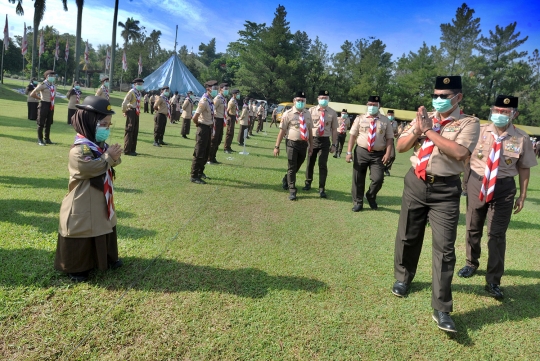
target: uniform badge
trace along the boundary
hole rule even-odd
[[[433,125],[432,129],[437,132],[440,130],[440,123],[437,123],[433,124]]]
[[[508,105],[510,103],[510,99],[509,98],[505,98],[503,102],[504,102],[504,104]]]
[[[480,161],[483,157],[482,151],[479,151],[477,155],[478,159],[480,159]]]
[[[293,126],[297,129],[300,127],[298,126],[300,125],[296,124]]]
[[[445,78],[443,81],[444,84],[449,84],[450,83],[450,79],[449,78]]]
[[[384,134],[384,129],[381,128],[379,131],[380,134]]]
[[[509,165],[512,163],[512,159],[510,158],[509,158],[505,160],[505,162],[508,166]]]

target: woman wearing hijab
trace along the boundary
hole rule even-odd
[[[28,97],[27,96],[28,118],[30,120],[37,120],[37,112],[38,108],[39,100],[34,98],[35,97],[30,96],[31,93],[35,88],[38,83],[36,79],[37,78],[32,78],[26,88],[25,93]]]
[[[75,105],[80,104],[81,97],[80,84],[78,81],[74,81],[72,87],[65,96],[69,99],[68,106],[68,111],[67,124],[71,124],[71,120],[72,116],[76,113],[77,109]]]
[[[60,213],[59,230],[55,261],[54,265],[57,270],[67,273],[74,282],[86,281],[90,271],[96,268],[100,270],[115,269],[121,266],[122,262],[118,257],[116,226],[117,222],[113,200],[113,191],[114,167],[121,163],[122,146],[115,144],[110,146],[104,141],[109,137],[112,114],[110,103],[104,98],[93,96],[87,96],[82,104],[76,104],[77,110],[71,120],[73,127],[77,133],[69,154],[68,168],[70,173],[69,192],[62,202]]]

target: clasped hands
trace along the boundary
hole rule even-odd
[[[433,127],[433,119],[428,116],[428,114],[427,110],[424,106],[420,106],[418,109],[415,121],[415,127],[414,134],[418,136],[419,136],[432,129]]]

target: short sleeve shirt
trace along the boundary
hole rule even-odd
[[[198,123],[201,124],[207,125],[211,125],[213,124],[213,120],[211,108],[211,104],[209,102],[208,98],[207,98],[203,96],[200,100],[196,111],[197,114],[200,114],[198,119]],[[209,101],[213,104],[212,100]]]
[[[313,122],[313,127],[312,131],[313,137],[332,137],[332,131],[338,129],[338,124],[337,113],[333,109],[329,107],[323,108],[319,106],[314,106],[309,109],[310,114]],[[319,127],[321,123],[321,118],[323,109],[324,111],[324,132],[323,136],[319,135]]]
[[[294,107],[284,112],[280,124],[279,128],[285,130],[286,136],[288,140],[295,141],[301,140],[300,123],[299,114],[300,116],[300,112]],[[307,129],[308,135],[309,138],[309,132],[312,132],[313,128],[313,124],[310,112],[304,109],[302,112]]]
[[[386,116],[379,114],[376,115],[371,118],[364,114],[365,115],[358,115],[355,119],[351,128],[350,134],[357,137],[356,140],[358,146],[367,149],[368,147],[368,138],[370,130],[370,125],[372,120],[375,119],[376,128],[375,129],[376,133],[374,146],[373,147],[373,151],[382,151],[386,149],[386,139],[394,139],[394,132],[389,120]]]
[[[215,117],[218,118],[225,118],[225,112],[226,108],[225,104],[227,103],[225,98],[220,94],[218,94],[214,99],[213,101],[214,105]]]
[[[50,102],[51,100],[51,93],[48,87],[45,83],[40,83],[32,92],[32,94],[36,95],[36,94],[40,93],[40,97],[42,101],[46,102]]]

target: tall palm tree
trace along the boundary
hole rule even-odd
[[[124,39],[124,48],[126,48],[129,40],[135,40],[140,39],[141,35],[141,29],[139,26],[140,21],[136,20],[132,17],[127,19],[125,23],[118,22],[118,26],[123,28],[121,35]]]
[[[156,57],[157,53],[161,50],[160,45],[160,39],[159,39],[162,34],[160,30],[153,30],[149,36],[146,40],[148,44],[150,51],[150,56],[153,60]]]
[[[84,0],[76,0],[77,8],[77,21],[76,38],[75,59],[75,63],[76,65],[78,61],[80,56],[81,48],[81,34],[82,20],[82,16],[84,4]],[[79,66],[76,66],[75,71],[75,75],[74,80],[78,80],[79,78]]]

